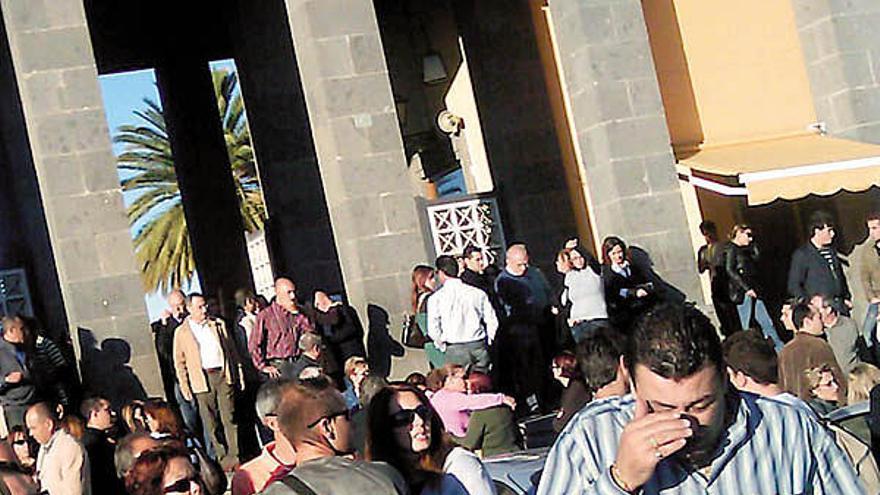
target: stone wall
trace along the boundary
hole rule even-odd
[[[340,262],[349,298],[368,322],[369,332],[368,344],[372,367],[379,375],[390,371],[392,354],[400,354],[403,350],[388,337],[398,333],[402,314],[408,307],[411,268],[426,260],[426,247],[417,216],[413,190],[409,178],[375,11],[371,0],[285,0],[304,94]],[[414,354],[413,366],[424,368],[424,361]],[[401,365],[394,371],[399,377],[409,365]]]
[[[581,176],[594,222],[596,239],[617,234],[630,244],[645,249],[650,255],[656,271],[665,279],[693,299],[701,295],[685,211],[675,169],[675,164],[641,5],[638,0],[551,0],[549,4],[562,65],[562,83],[566,88],[574,117],[574,130],[581,157]]]
[[[54,0],[47,2],[0,0],[0,6],[6,27],[24,120],[17,124],[20,130],[26,130],[30,153],[38,181],[66,314],[72,335],[82,344],[82,372],[93,389],[109,395],[118,401],[149,393],[158,394],[161,389],[154,349],[146,315],[140,276],[135,266],[128,223],[119,186],[82,2],[77,0]],[[138,370],[139,379],[132,373],[132,367]],[[43,261],[49,265],[51,258],[47,255]],[[25,155],[13,159],[27,161]]]
[[[880,144],[880,28],[880,2],[872,0],[791,0],[794,8],[804,56],[811,84],[818,120],[826,123],[829,134],[852,139]]]

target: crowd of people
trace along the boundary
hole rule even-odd
[[[292,279],[278,278],[271,302],[243,289],[236,294],[237,313],[227,321],[210,298],[198,293],[171,292],[166,311],[152,325],[166,399],[137,400],[115,407],[110,397],[80,397],[67,378],[72,369],[60,348],[21,317],[4,317],[0,357],[3,439],[0,443],[0,493],[66,495],[97,493],[141,495],[176,494],[457,494],[490,495],[500,492],[481,459],[521,450],[528,443],[517,421],[549,412],[557,437],[536,486],[539,494],[598,493],[878,493],[880,480],[872,446],[863,443],[879,425],[863,419],[841,428],[822,419],[840,406],[880,399],[876,326],[880,295],[880,214],[867,217],[870,245],[857,261],[870,304],[862,328],[850,317],[853,305],[842,263],[833,247],[834,227],[828,216],[818,213],[810,219],[809,241],[793,254],[787,287],[790,294],[778,318],[772,318],[757,267],[759,252],[751,226],[738,224],[723,242],[710,222],[701,226],[708,243],[697,255],[700,270],[709,272],[720,335],[707,317],[655,274],[645,253],[614,236],[603,240],[599,260],[573,239],[562,245],[555,259],[558,288],[532,263],[526,245],[511,244],[498,268],[476,246],[412,269],[411,315],[404,320],[403,344],[424,349],[425,373],[415,372],[398,382],[371,373],[361,322],[353,306],[317,290],[304,302]]]

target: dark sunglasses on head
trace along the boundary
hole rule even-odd
[[[307,426],[308,428],[312,428],[325,419],[329,419],[331,420],[337,417],[344,416],[347,420],[351,420],[351,411],[346,408],[346,409],[325,415],[319,418]]]
[[[396,427],[401,427],[410,425],[417,414],[423,421],[428,422],[432,415],[431,409],[422,404],[414,409],[404,409],[397,412],[392,415],[392,424]]]
[[[190,491],[193,484],[198,484],[198,479],[195,475],[187,478],[181,479],[177,481],[171,485],[164,488],[163,491],[164,494],[175,493],[186,493]]]

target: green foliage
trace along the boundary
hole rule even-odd
[[[142,272],[143,285],[147,291],[161,290],[166,293],[173,288],[182,286],[191,279],[196,268],[176,177],[170,143],[164,118],[161,109],[154,100],[144,99],[145,108],[134,112],[139,122],[134,125],[119,126],[113,142],[125,144],[124,151],[117,157],[117,167],[121,170],[123,191],[136,193],[127,213],[132,226],[138,226],[134,239],[136,257]],[[244,227],[249,232],[262,230],[265,218],[265,210],[243,104],[236,75],[227,70],[215,70],[213,74],[215,91],[231,168],[235,181]]]

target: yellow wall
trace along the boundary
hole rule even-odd
[[[816,118],[793,12],[788,0],[642,0],[671,136],[677,152],[701,143],[712,145],[766,138],[803,132]]]

